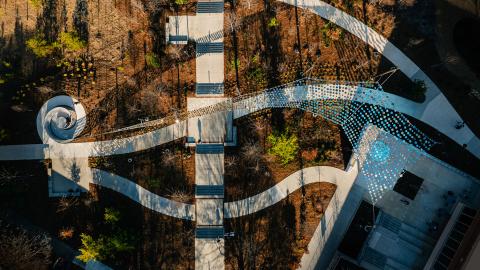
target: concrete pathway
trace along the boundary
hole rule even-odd
[[[257,94],[248,96],[245,98],[239,98],[237,102],[233,103],[234,119],[265,109],[270,108],[295,107],[300,108],[301,102],[305,101],[334,99],[339,100],[350,100],[368,104],[377,105],[411,116],[433,127],[461,145],[468,144],[467,150],[480,159],[480,140],[472,134],[470,130],[465,128],[459,130],[454,128],[455,122],[449,122],[449,117],[445,116],[440,112],[435,114],[444,117],[444,122],[440,122],[440,120],[433,117],[423,117],[424,114],[422,105],[396,95],[374,89],[358,86],[341,85],[331,84],[324,84],[321,85],[291,86],[268,91],[264,91]],[[438,110],[442,110],[442,105],[439,106]]]
[[[358,173],[358,167],[354,161],[353,164],[346,172],[337,168],[326,166],[318,166],[306,168],[298,171],[292,174],[283,180],[267,190],[248,198],[242,200],[229,202],[224,202],[224,214],[225,218],[234,218],[251,214],[260,211],[277,203],[286,198],[287,196],[303,186],[314,183],[325,182],[331,183],[337,186],[337,192],[348,192]]]
[[[201,113],[187,120],[187,146],[195,146],[195,194],[196,200],[195,269],[214,269],[219,270],[225,268],[224,261],[223,202],[224,145],[227,135],[231,133],[232,117],[226,110],[213,113]],[[175,44],[185,44],[192,39],[196,41],[196,98],[187,98],[187,111],[192,111],[227,100],[223,98],[224,90],[224,54],[223,37],[224,15],[224,0],[216,1],[204,0],[197,2],[196,16],[170,16],[166,26],[167,42]]]
[[[463,129],[458,130],[454,127],[457,122],[464,122],[433,81],[411,60],[393,44],[384,37],[357,19],[338,9],[320,0],[277,0],[285,3],[309,10],[325,19],[329,20],[353,34],[375,49],[388,59],[404,73],[408,77],[412,80],[419,80],[424,81],[427,87],[426,101],[422,103],[416,103],[416,110],[419,117],[416,118],[430,125],[462,145],[467,143],[467,149],[478,157],[480,157],[480,141],[467,125]]]
[[[159,213],[177,218],[191,220],[195,220],[195,207],[194,205],[173,201],[155,194],[127,179],[102,170],[95,169],[91,169],[93,177],[92,182],[94,184],[114,190],[137,202],[143,206]]]
[[[224,203],[224,218],[235,218],[251,214],[264,209],[280,201],[296,190],[308,184],[320,182],[328,182],[336,185],[336,190],[330,202],[323,215],[317,228],[308,245],[308,253],[303,254],[300,264],[302,269],[314,269],[325,247],[328,251],[332,250],[331,246],[327,246],[327,242],[331,235],[335,235],[339,233],[333,231],[334,226],[340,218],[348,227],[348,217],[353,216],[366,190],[354,184],[360,169],[354,155],[348,166],[346,172],[337,168],[325,166],[319,166],[306,168],[298,171],[292,174],[273,187],[263,192],[251,197],[242,200]]]
[[[151,148],[182,138],[186,136],[186,121],[180,121],[180,122],[143,134],[125,138],[111,140],[80,143],[73,143],[63,144],[50,141],[48,145],[44,144],[10,145],[4,145],[0,146],[0,160],[28,160],[47,159],[82,158],[114,155],[123,154],[145,150]]]

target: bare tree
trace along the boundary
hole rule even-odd
[[[226,168],[230,168],[234,167],[238,165],[238,158],[235,156],[227,156],[224,161],[225,165]]]
[[[65,212],[66,211],[72,207],[78,204],[79,201],[77,197],[66,196],[62,196],[64,197],[60,198],[59,203],[57,207],[57,213]]]
[[[26,269],[30,270],[43,269],[48,269],[50,262],[51,264],[50,258],[52,251],[51,240],[47,235],[40,233],[32,234],[34,235],[29,234],[24,230],[16,228],[12,228],[0,222],[0,269]]]
[[[180,46],[176,45],[172,45],[167,48],[167,52],[171,55],[172,58],[175,62],[177,73],[177,92],[178,96],[177,103],[178,108],[182,107],[180,102],[181,100],[180,79],[180,68],[179,61],[181,60],[182,54],[182,49]]]
[[[256,162],[259,160],[262,154],[262,150],[261,146],[257,143],[252,141],[248,141],[241,149],[241,154],[245,160]]]
[[[176,189],[174,189],[170,190],[170,195],[172,199],[176,201],[185,203],[189,202],[192,198],[191,197],[188,193],[187,190],[180,188]]]
[[[17,171],[9,170],[4,167],[0,168],[0,186],[15,182],[22,179],[33,176],[34,175],[23,175],[21,174]]]
[[[174,153],[168,149],[167,149],[163,151],[162,156],[162,160],[161,162],[163,166],[170,167],[174,166],[176,163],[176,157]]]

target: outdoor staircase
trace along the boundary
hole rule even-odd
[[[400,242],[411,250],[417,253],[421,253],[430,252],[435,244],[435,240],[428,235],[424,232],[417,228],[409,225],[394,217],[383,212],[381,214],[379,225],[389,230],[397,235]]]
[[[200,227],[197,227],[195,231],[195,238],[204,239],[210,239],[223,238],[224,236],[224,230],[223,226],[204,226]]]
[[[200,143],[196,145],[196,154],[223,154],[224,152],[224,145],[222,144],[212,144]]]
[[[387,259],[386,256],[385,256],[377,251],[369,247],[367,247],[363,255],[363,260],[374,266],[379,268],[380,269],[384,269],[386,264]]]
[[[201,197],[206,196],[210,197],[215,196],[219,196],[223,197],[224,195],[224,186],[222,185],[196,185],[195,188],[195,193],[196,197]]]
[[[169,35],[169,41],[172,42],[187,42],[188,40],[188,36],[184,35],[172,36],[174,35]]]
[[[466,236],[469,228],[474,222],[474,219],[477,214],[477,210],[471,208],[467,206],[463,206],[460,214],[456,220],[455,223],[438,255],[435,263],[433,267],[435,269],[443,270],[452,269],[451,263],[453,259],[453,255],[457,252],[460,245]]]
[[[223,95],[224,91],[224,84],[222,83],[197,83],[196,86],[196,94],[199,95]]]
[[[431,250],[435,244],[436,242],[434,239],[424,232],[414,227],[407,224],[403,223],[400,229],[399,236],[399,238],[403,239],[411,243],[423,248],[424,250],[426,249]]]
[[[197,13],[223,13],[224,11],[224,2],[222,1],[220,2],[198,2],[197,5]]]
[[[394,217],[383,212],[381,212],[381,215],[379,225],[391,231],[396,234],[398,234],[400,230],[402,223],[400,220]]]
[[[196,54],[199,55],[209,53],[223,53],[224,51],[224,46],[223,42],[210,42],[206,43],[197,43],[196,46]]]

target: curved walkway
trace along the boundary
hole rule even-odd
[[[149,191],[129,180],[114,174],[98,169],[91,169],[93,177],[92,183],[116,191],[137,202],[143,206],[159,213],[177,218],[191,220],[195,220],[195,207],[194,205],[173,201],[155,194]]]
[[[49,144],[5,145],[0,147],[0,160],[15,160],[69,158],[82,158],[122,154],[140,151],[155,147],[175,140],[186,136],[186,121],[181,121],[178,123],[174,124],[143,134],[125,138],[111,140],[91,142],[62,144],[50,141]]]
[[[229,202],[224,202],[224,218],[234,218],[247,215],[252,214],[275,204],[286,198],[290,194],[303,186],[314,183],[322,182],[326,182],[334,184],[337,186],[335,193],[347,193],[354,181],[358,173],[358,167],[356,162],[346,171],[344,171],[333,167],[325,166],[319,166],[306,168],[298,171],[292,174],[274,186],[263,192],[248,198],[242,200]]]
[[[300,269],[314,269],[315,266],[324,248],[328,249],[327,240],[331,237],[338,237],[333,230],[337,221],[348,224],[348,220],[353,215],[361,201],[363,196],[363,189],[355,188],[354,183],[359,171],[357,162],[355,156],[352,157],[346,171],[331,167],[323,166],[312,167],[300,170],[287,177],[275,186],[261,193],[246,199],[238,201],[224,203],[224,214],[225,218],[233,218],[251,214],[266,208],[280,201],[294,191],[305,185],[318,182],[327,182],[335,184],[337,187],[334,194],[321,219],[307,247],[308,251],[302,256],[300,264]]]
[[[480,141],[472,131],[466,126],[460,130],[455,129],[455,123],[464,121],[462,119],[431,79],[411,60],[394,45],[381,35],[357,19],[338,9],[320,0],[277,0],[285,3],[309,10],[325,19],[333,22],[356,36],[374,48],[388,59],[412,80],[423,80],[427,86],[426,101],[422,103],[416,103],[417,119],[429,124],[441,132],[447,135],[461,145],[467,143],[467,149],[478,157],[480,157]]]
[[[290,107],[295,107],[299,108],[304,101],[333,99],[338,100],[349,100],[369,104],[381,106],[410,116],[420,120],[431,126],[444,134],[459,144],[470,143],[467,149],[478,158],[480,158],[480,141],[476,136],[466,141],[466,137],[465,129],[458,130],[453,127],[454,123],[450,126],[443,123],[439,123],[428,118],[422,120],[422,111],[418,104],[412,101],[393,94],[373,89],[360,86],[341,85],[331,84],[321,84],[319,85],[291,86],[276,89],[272,91],[265,91],[258,94],[238,101],[233,104],[234,118],[239,118],[252,113],[269,108]]]

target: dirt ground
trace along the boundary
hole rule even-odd
[[[291,174],[303,168],[322,165],[344,169],[344,151],[345,143],[340,135],[340,131],[338,127],[319,117],[314,117],[309,113],[302,113],[297,110],[290,109],[277,112],[284,117],[285,125],[284,130],[288,130],[297,136],[299,147],[298,156],[291,162],[284,165],[277,157],[267,152],[270,146],[267,139],[269,135],[276,130],[282,130],[279,125],[263,125],[271,122],[275,112],[267,111],[242,118],[236,122],[238,134],[238,146],[231,148],[227,148],[225,155],[225,193],[227,201],[242,199],[259,193],[277,184]]]
[[[195,160],[194,153],[184,147],[183,139],[178,141],[157,147],[144,151],[129,154],[104,157],[90,158],[90,167],[101,169],[123,177],[134,182],[152,192],[158,195],[179,201],[189,203],[193,203],[194,198],[195,170]]]
[[[225,243],[226,258],[225,259],[226,269],[296,269],[303,254],[308,252],[307,246],[318,224],[336,189],[335,185],[327,183],[317,183],[306,186],[303,190],[297,190],[279,203],[252,215],[244,217],[225,220],[226,231],[236,233],[234,238],[226,238]]]

